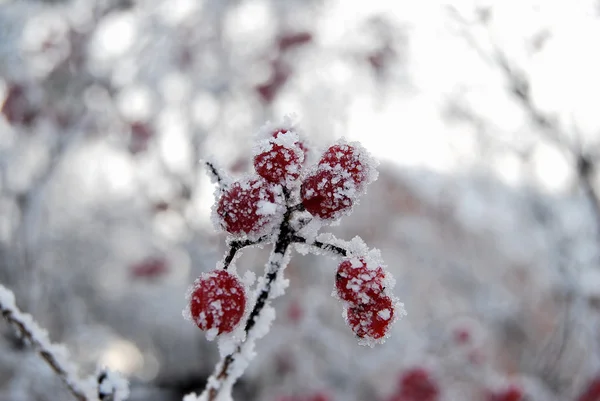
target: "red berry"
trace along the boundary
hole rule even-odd
[[[270,182],[278,184],[284,184],[289,180],[294,180],[298,179],[304,156],[299,146],[297,141],[285,141],[279,133],[287,134],[287,131],[278,131],[273,136],[262,148],[260,153],[255,156],[254,161],[255,171],[262,177]]]
[[[306,210],[314,216],[327,220],[336,218],[352,207],[353,202],[349,195],[352,193],[346,184],[346,180],[330,171],[318,170],[316,173],[306,178],[302,184],[301,189],[301,194],[302,202]]]
[[[379,266],[374,269],[369,269],[364,259],[355,259],[344,260],[339,266],[336,275],[335,287],[340,298],[355,305],[368,303],[382,292],[384,288],[385,271]]]
[[[577,399],[577,401],[600,401],[600,377],[596,377],[588,384],[585,390]]]
[[[309,396],[308,401],[329,401],[330,399],[326,393],[322,392],[317,392],[310,397]]]
[[[304,162],[306,162],[308,154],[308,149],[304,142],[300,141],[295,142],[295,144],[303,151],[304,157]],[[286,129],[279,129],[275,130],[272,136],[273,138],[277,138],[280,134],[284,134],[288,132],[290,132]]]
[[[245,290],[238,277],[224,270],[217,270],[209,273],[203,273],[201,277],[194,283],[194,287],[190,301],[190,311],[194,322],[202,330],[218,329],[218,334],[231,332],[240,321],[244,313],[246,303]]]
[[[319,163],[319,167],[336,172],[336,173],[350,176],[357,188],[361,187],[367,182],[370,167],[368,161],[362,150],[347,144],[338,144],[330,147],[323,155]]]
[[[17,84],[18,85],[10,85],[5,99],[0,108],[0,113],[4,115],[7,121],[12,124],[21,124],[25,126],[30,126],[38,116],[39,111],[37,107],[35,107],[29,98],[25,87]]]
[[[381,295],[368,304],[359,305],[350,307],[347,311],[347,322],[355,334],[361,338],[381,339],[386,335],[394,317],[394,308],[392,299],[387,296]]]
[[[525,397],[521,388],[515,385],[510,385],[509,387],[489,393],[488,397],[488,401],[520,401]]]
[[[400,377],[399,396],[400,399],[408,401],[435,401],[439,399],[439,387],[428,371],[420,367],[416,367],[404,372]]]
[[[232,234],[253,234],[266,226],[273,221],[276,215],[276,208],[279,202],[275,187],[261,178],[254,178],[249,180],[235,182],[224,192],[219,200],[216,211],[221,220],[222,227],[228,232]]]
[[[136,278],[142,278],[153,279],[161,276],[167,273],[169,269],[167,261],[165,259],[156,257],[152,257],[134,264],[130,267],[131,275]]]
[[[466,328],[459,327],[461,328],[456,328],[453,333],[453,338],[455,343],[459,344],[464,345],[470,342],[471,340],[471,335],[470,331]]]

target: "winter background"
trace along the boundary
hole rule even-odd
[[[224,235],[216,233],[209,219],[215,190],[198,159],[209,156],[238,176],[251,170],[252,137],[261,125],[293,112],[315,156],[340,136],[359,141],[381,161],[379,180],[370,186],[354,213],[332,229],[341,238],[360,236],[372,247],[379,248],[398,284],[394,290],[409,314],[394,326],[390,340],[372,349],[360,346],[341,318],[342,305],[331,296],[336,265],[330,258],[295,254],[286,273],[291,285],[275,303],[277,318],[269,334],[258,343],[258,355],[236,388],[236,400],[287,401],[357,401],[514,400],[492,394],[513,385],[530,401],[600,401],[600,388],[588,385],[600,376],[600,186],[594,170],[600,159],[600,52],[600,3],[596,0],[423,1],[257,0],[0,0],[0,283],[14,290],[18,305],[48,330],[53,341],[64,343],[85,374],[93,372],[100,363],[129,377],[132,401],[172,401],[202,389],[218,357],[216,346],[182,316],[186,289],[201,272],[213,269],[225,251]],[[61,381],[4,320],[0,324],[0,401],[72,400]],[[402,376],[413,367],[425,370],[435,391],[415,399],[399,393]],[[250,249],[238,260],[238,271],[261,274],[269,249]]]

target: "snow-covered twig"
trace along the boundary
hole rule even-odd
[[[232,241],[229,245],[229,250],[223,261],[223,270],[227,270],[229,266],[235,257],[236,253],[240,250],[246,247],[263,243],[266,239],[266,237],[260,237],[259,239],[254,241],[249,239],[237,241]]]
[[[82,380],[77,373],[77,366],[69,358],[67,349],[62,345],[52,343],[48,337],[48,333],[35,322],[31,315],[21,312],[16,305],[14,295],[9,289],[0,284],[0,311],[7,322],[16,328],[22,336],[28,340],[43,359],[66,385],[68,389],[75,398],[80,401],[124,401],[128,395],[128,385],[126,381],[114,373],[103,370],[95,380]]]
[[[225,173],[214,164],[216,163],[209,161],[203,161],[208,170],[210,177],[212,181],[217,183],[220,190],[226,189],[228,182]]]
[[[29,340],[40,355],[56,373],[66,385],[69,390],[77,400],[84,401],[88,401],[98,399],[91,390],[88,385],[81,381],[76,372],[76,367],[72,362],[68,360],[66,349],[62,346],[51,343],[45,330],[38,326],[31,316],[20,311],[15,303],[14,294],[4,286],[0,285],[0,309],[4,318],[18,330],[23,336]]]
[[[249,361],[253,356],[253,352],[255,341],[265,335],[268,329],[264,329],[269,324],[261,325],[259,329],[257,325],[261,318],[271,321],[273,312],[268,304],[277,295],[271,290],[278,275],[287,265],[286,254],[295,237],[294,232],[290,225],[290,217],[293,211],[290,207],[284,216],[274,248],[267,263],[263,279],[256,291],[257,295],[256,302],[246,322],[244,330],[246,335],[244,340],[237,344],[234,351],[223,358],[217,365],[214,373],[209,379],[205,389],[198,400],[214,401],[223,399],[222,394],[224,389],[230,389],[238,378],[242,375]],[[183,399],[193,401],[192,395]]]
[[[313,246],[326,251],[333,253],[337,256],[348,256],[349,251],[337,245],[329,244],[317,240],[307,245]],[[292,242],[305,244],[308,241],[304,238],[299,236],[294,236]]]

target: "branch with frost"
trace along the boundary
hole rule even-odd
[[[69,358],[67,349],[63,345],[51,343],[47,331],[39,326],[30,315],[20,311],[15,302],[14,294],[4,286],[0,285],[0,311],[5,320],[15,328],[23,337],[29,341],[41,357],[60,378],[74,397],[80,401],[122,401],[126,399],[129,393],[127,381],[115,373],[104,370],[95,377],[83,380],[78,376],[77,367]]]
[[[242,374],[254,355],[255,341],[267,334],[269,325],[274,317],[274,311],[269,305],[271,300],[280,294],[273,292],[273,284],[282,270],[287,266],[287,252],[295,237],[294,231],[290,224],[290,218],[295,208],[288,208],[279,229],[279,233],[272,252],[266,265],[264,277],[256,290],[256,301],[244,328],[245,338],[237,344],[232,352],[223,357],[216,367],[214,372],[208,380],[207,386],[198,398],[193,393],[185,397],[184,401],[202,400],[211,401],[227,399],[235,382]],[[237,251],[243,248],[263,241],[264,237],[256,241],[247,241],[231,242],[230,251],[226,259],[230,263]]]
[[[556,119],[549,116],[537,107],[531,97],[531,85],[525,74],[512,64],[487,31],[491,48],[491,52],[484,51],[477,41],[477,37],[465,28],[463,35],[468,42],[473,48],[487,63],[500,69],[509,85],[510,93],[515,97],[527,114],[529,118],[541,131],[545,133],[547,138],[560,147],[565,146],[573,155],[577,177],[592,210],[596,223],[597,235],[600,239],[600,197],[593,183],[593,176],[595,168],[595,161],[581,150],[581,146],[566,142],[567,136],[559,127]],[[472,25],[451,5],[448,9],[455,20],[465,27]]]
[[[212,161],[205,161],[203,162],[207,169],[211,180],[213,183],[217,183],[220,191],[226,188],[229,180],[226,173],[220,168]]]
[[[290,245],[298,244],[300,251],[312,249],[316,253],[326,252],[345,259],[338,267],[336,278],[339,299],[344,301],[343,305],[346,322],[359,339],[359,343],[371,346],[385,341],[392,323],[405,314],[402,304],[388,291],[393,285],[393,277],[386,273],[378,250],[371,250],[357,237],[351,242],[337,240],[330,234],[316,235],[322,225],[331,223],[349,213],[368,184],[377,179],[377,163],[359,143],[348,143],[342,138],[324,152],[320,162],[302,174],[304,157],[306,149],[295,132],[286,128],[266,126],[263,130],[254,151],[254,165],[257,175],[248,175],[228,185],[223,182],[226,176],[211,163],[205,163],[215,182],[220,185],[213,211],[214,225],[232,235],[228,242],[229,250],[215,270],[202,274],[185,295],[189,303],[183,314],[207,334],[210,340],[225,333],[219,340],[221,358],[201,395],[188,394],[183,401],[230,401],[233,385],[244,372],[255,355],[255,341],[266,335],[275,316],[271,301],[284,293],[287,282],[282,275],[289,261]],[[274,244],[263,275],[252,292],[239,278],[233,265],[237,252],[245,247],[265,243]],[[353,280],[352,288],[339,284],[345,280]]]

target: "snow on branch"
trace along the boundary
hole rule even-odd
[[[128,397],[129,391],[127,381],[114,372],[103,370],[100,374],[89,379],[81,379],[77,372],[78,368],[69,358],[68,351],[63,345],[51,343],[46,330],[42,328],[36,323],[31,315],[21,312],[16,305],[14,294],[0,283],[0,311],[7,322],[17,329],[20,334],[29,341],[42,358],[60,378],[74,397],[80,401],[123,401]]]

